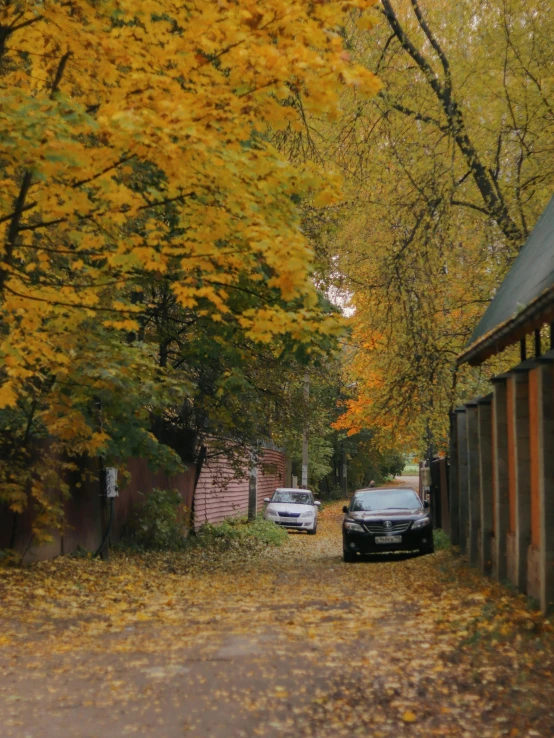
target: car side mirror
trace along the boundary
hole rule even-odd
[[[424,509],[428,509],[430,508],[430,504],[428,500],[425,500],[423,504]]]
[[[343,512],[343,513],[347,514],[348,512],[348,506],[343,506],[342,510]]]
[[[265,499],[264,497],[264,502],[267,503],[271,502],[271,498],[267,497]]]
[[[314,506],[319,507],[321,506],[321,502],[319,501],[314,501]]]

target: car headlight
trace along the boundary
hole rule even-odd
[[[268,511],[267,509],[267,514],[274,517],[278,517],[279,516],[277,511],[275,510],[269,509]]]
[[[313,512],[311,511],[307,511],[301,514],[301,518],[310,518],[313,516]]]
[[[356,532],[364,532],[364,530],[362,526],[356,522],[347,520],[344,524],[346,530]]]
[[[428,526],[430,523],[430,518],[428,517],[424,517],[413,522],[412,526],[412,530],[422,528]]]

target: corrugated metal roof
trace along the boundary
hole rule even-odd
[[[516,341],[521,337],[522,321],[530,321],[538,315],[538,311],[543,312],[551,307],[554,302],[554,196],[553,196],[519,254],[486,311],[479,322],[457,363],[479,363],[493,353]],[[527,333],[534,327],[530,325]]]

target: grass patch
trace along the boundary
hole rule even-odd
[[[419,473],[419,465],[417,464],[407,464],[403,469],[400,475],[417,476]]]
[[[287,531],[271,521],[266,520],[260,515],[250,524],[245,517],[231,518],[217,525],[206,524],[201,527],[196,535],[190,539],[190,545],[205,547],[215,546],[224,547],[234,544],[247,544],[252,543],[273,546],[283,545],[288,539]]]
[[[435,550],[445,550],[450,549],[451,545],[450,539],[443,529],[433,529],[433,535]]]

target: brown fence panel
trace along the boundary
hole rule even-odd
[[[114,513],[109,542],[115,543],[120,540],[126,524],[133,510],[143,504],[145,498],[154,488],[178,490],[188,510],[194,509],[195,528],[206,522],[219,523],[227,518],[248,514],[248,464],[245,460],[243,475],[237,476],[227,460],[221,456],[205,463],[194,493],[195,466],[191,465],[183,472],[172,476],[151,469],[146,460],[137,458],[129,460],[126,468],[131,478],[126,482],[121,471],[119,477],[120,494],[114,501]],[[77,470],[68,474],[67,479],[71,492],[65,503],[66,525],[62,534],[53,530],[51,543],[38,546],[32,544],[32,526],[34,514],[31,506],[20,515],[15,515],[5,506],[0,506],[0,548],[12,548],[23,555],[26,562],[49,559],[62,554],[74,553],[79,547],[95,552],[101,542],[102,524],[98,459],[83,458],[79,461]],[[265,448],[258,468],[257,491],[258,510],[263,509],[263,498],[272,494],[275,488],[285,484],[285,458],[283,452]]]
[[[102,531],[100,486],[98,480],[99,465],[97,459],[82,458],[77,462],[78,470],[68,473],[66,479],[70,487],[70,495],[64,504],[66,525],[63,532],[50,531],[53,541],[47,544],[34,545],[32,539],[32,527],[34,516],[31,499],[29,506],[22,514],[16,515],[5,506],[0,505],[0,548],[11,548],[23,555],[25,562],[49,559],[62,554],[74,553],[79,547],[95,552],[101,541]],[[126,466],[131,476],[130,481],[125,485],[120,471],[120,494],[114,501],[114,515],[110,537],[112,543],[120,540],[125,525],[133,508],[140,505],[153,488],[178,490],[187,508],[192,509],[195,470],[194,465],[174,476],[169,476],[162,472],[151,471],[145,459],[131,459]]]
[[[450,523],[450,506],[449,499],[448,458],[442,457],[440,460],[440,486],[441,508],[441,526],[449,537],[451,532]]]
[[[112,533],[110,538],[113,543],[119,541],[126,522],[134,509],[142,505],[147,495],[154,489],[176,490],[180,494],[187,509],[192,511],[194,487],[195,467],[192,463],[185,471],[172,476],[167,475],[162,471],[153,471],[146,460],[141,458],[133,458],[127,464],[126,468],[132,478],[120,489],[119,497],[115,499]]]

